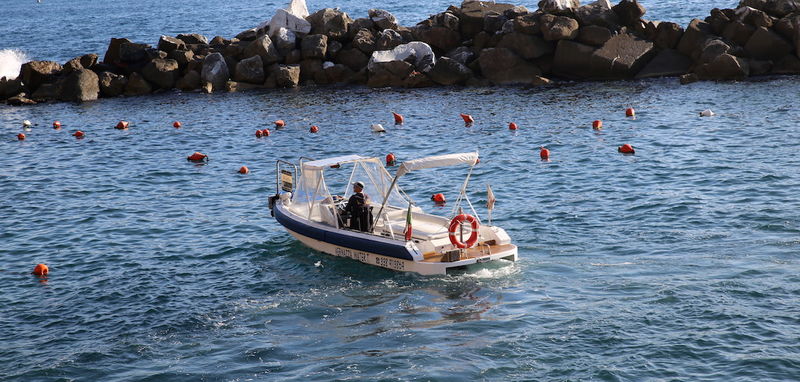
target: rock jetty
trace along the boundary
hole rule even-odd
[[[535,11],[511,4],[467,0],[459,7],[453,6],[411,27],[398,26],[395,16],[385,10],[371,9],[366,17],[353,19],[342,10],[326,8],[308,15],[303,0],[295,0],[285,9],[279,10],[272,22],[244,31],[230,39],[192,34],[160,37],[155,45],[112,37],[101,61],[97,54],[87,54],[62,64],[50,61],[33,61],[23,64],[17,79],[0,78],[0,99],[14,106],[47,101],[90,101],[102,97],[134,96],[174,89],[185,91],[226,92],[258,88],[283,88],[311,84],[359,84],[374,87],[397,87],[414,88],[435,86],[540,85],[556,80],[615,80],[678,77],[683,84],[701,80],[740,80],[751,76],[800,73],[800,0],[742,0],[736,9],[712,9],[708,18],[692,20],[685,28],[673,22],[645,20],[646,9],[635,0],[623,0],[615,5],[603,0],[583,5],[577,0],[543,0]]]

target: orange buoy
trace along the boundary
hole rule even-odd
[[[438,204],[441,204],[446,203],[446,199],[444,195],[441,193],[436,193],[431,196],[431,200]]]
[[[191,155],[187,157],[187,160],[195,162],[201,162],[205,160],[206,161],[208,160],[208,156],[199,152],[196,152]]]
[[[509,130],[516,130],[518,129],[518,125],[516,123],[512,122],[508,125]]]
[[[618,152],[625,154],[635,154],[635,151],[633,147],[629,144],[623,144],[622,146],[618,147]]]
[[[52,125],[54,129],[55,129],[57,130],[62,128],[60,121],[54,121]]]
[[[393,153],[390,153],[386,155],[386,165],[389,166],[394,166],[396,163],[396,159]]]
[[[79,130],[72,134],[73,136],[79,139],[83,138],[85,135],[85,133]]]
[[[174,121],[173,123],[173,127],[176,128],[181,128],[182,126],[181,122],[179,121]]]
[[[249,171],[248,167],[244,166],[243,166],[237,171],[241,174],[249,174],[250,171]]]
[[[37,264],[34,269],[31,273],[37,276],[46,276],[49,272],[49,268],[44,264]]]
[[[474,123],[474,118],[470,115],[461,113],[460,115],[466,124],[470,124]]]
[[[270,130],[266,129],[262,129],[261,132],[262,136],[265,137],[269,137],[271,133]]]
[[[404,117],[400,114],[393,112],[392,112],[396,126],[404,123]]]
[[[281,128],[285,127],[285,122],[282,120],[278,120],[274,122],[275,127],[277,128]]]
[[[23,133],[19,133],[17,136],[18,140],[20,140],[21,141],[26,139],[26,135]]]
[[[313,125],[311,126],[309,131],[312,133],[317,133],[319,131],[319,127],[315,125]]]
[[[550,155],[550,151],[546,148],[542,146],[540,150],[540,158],[543,160],[548,160]]]
[[[594,120],[592,124],[593,129],[597,130],[602,129],[603,125],[603,122],[600,120]]]
[[[128,128],[129,124],[129,122],[120,120],[118,123],[115,127],[117,129],[123,130]]]
[[[627,117],[635,117],[635,110],[632,108],[627,108],[625,112]]]
[[[255,135],[257,138],[261,138],[263,135],[262,130],[257,130],[255,131]]]

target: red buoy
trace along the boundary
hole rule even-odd
[[[442,204],[446,202],[446,200],[445,196],[441,193],[436,193],[431,196],[431,200],[438,204]]]
[[[274,122],[275,127],[277,128],[281,128],[285,127],[285,122],[282,120],[278,120]]]
[[[37,264],[34,269],[31,273],[37,276],[46,276],[49,272],[49,268],[44,264]]]
[[[173,127],[176,128],[181,128],[182,126],[181,122],[177,121],[174,121],[173,123]]]
[[[393,112],[392,112],[396,126],[404,123],[404,117],[400,114]]]
[[[516,130],[518,129],[518,125],[516,123],[512,122],[508,125],[509,130]]]
[[[470,115],[461,113],[460,115],[464,121],[467,125],[474,123],[474,118]]]
[[[199,152],[196,152],[191,155],[187,157],[187,160],[194,162],[198,162],[207,161],[208,156]]]
[[[117,129],[123,130],[128,128],[129,124],[129,122],[120,120],[118,123],[115,127]]]
[[[80,139],[84,137],[85,135],[85,133],[79,130],[75,132],[72,135],[78,139]]]
[[[603,122],[600,120],[594,120],[592,124],[593,129],[598,130],[602,128],[603,126]]]
[[[629,144],[623,144],[622,146],[618,147],[618,152],[625,154],[635,154],[635,151],[633,147]]]
[[[62,127],[60,121],[54,121],[52,127],[53,125],[53,128],[57,130],[62,128],[60,127]]]
[[[542,146],[540,150],[540,158],[543,160],[548,160],[550,155],[550,151],[546,148]]]
[[[269,137],[271,133],[270,130],[266,129],[262,129],[261,132],[262,136],[265,137]]]
[[[257,138],[261,138],[263,135],[262,130],[257,130],[255,131],[255,135]]]
[[[250,171],[249,171],[248,167],[244,166],[243,166],[237,171],[241,174],[249,174]]]
[[[319,127],[315,125],[313,125],[311,126],[309,131],[312,133],[317,133],[319,131]]]
[[[627,117],[635,117],[635,110],[632,108],[627,108],[625,112]]]
[[[396,159],[393,153],[390,153],[386,155],[386,165],[389,166],[394,166],[396,163]]]
[[[19,133],[17,136],[18,140],[20,140],[21,141],[26,139],[26,135],[23,133]]]

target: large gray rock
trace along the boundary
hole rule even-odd
[[[173,37],[162,35],[159,40],[157,46],[159,50],[163,51],[168,53],[168,54],[177,49],[186,50],[186,43],[179,39]]]
[[[800,59],[794,55],[788,55],[775,62],[775,64],[771,71],[774,74],[782,74],[795,75],[800,74]]]
[[[301,54],[304,59],[315,58],[324,59],[326,55],[328,43],[328,37],[320,34],[312,34],[304,37],[301,42]]]
[[[601,46],[607,42],[612,36],[612,32],[608,28],[600,26],[594,25],[591,25],[580,28],[578,36],[577,41],[584,44],[595,46]]]
[[[731,52],[731,47],[723,41],[718,39],[710,40],[703,46],[698,62],[702,64],[713,62],[717,57],[723,54]]]
[[[86,54],[80,57],[80,61],[81,65],[85,68],[90,69],[95,65],[97,64],[99,56],[97,54],[91,53],[90,54]]]
[[[448,85],[462,84],[472,77],[473,73],[470,69],[458,61],[445,57],[441,57],[437,60],[433,69],[429,74],[430,78],[436,83],[443,85],[450,86]]]
[[[30,92],[34,92],[43,83],[50,82],[54,82],[61,71],[62,67],[59,63],[51,61],[31,61],[21,66],[21,75],[22,81],[25,86]]]
[[[501,85],[506,84],[528,84],[532,82],[534,78],[542,74],[540,68],[533,64],[526,61],[512,52],[511,50],[504,48],[491,48],[482,50],[478,60],[482,75],[493,83]]]
[[[745,51],[750,57],[758,59],[775,60],[785,56],[793,51],[793,47],[780,36],[770,30],[759,26],[744,47]]]
[[[44,83],[31,95],[31,99],[37,102],[45,102],[58,99],[59,95],[60,83]]]
[[[297,87],[299,83],[300,79],[300,67],[296,65],[280,65],[275,72],[275,76],[276,86],[284,88],[288,88]]]
[[[488,14],[503,14],[505,11],[514,9],[515,5],[511,4],[490,2],[488,1],[474,1],[466,2],[461,3],[461,8],[458,14],[459,22],[459,31],[465,40],[473,37],[484,30],[484,23],[485,19]]]
[[[318,72],[322,71],[324,67],[323,66],[324,63],[322,59],[304,59],[299,63],[300,69],[300,80],[303,81],[313,80]]]
[[[168,59],[155,59],[146,64],[142,71],[142,74],[145,79],[159,88],[164,89],[169,89],[173,88],[175,83],[180,76],[179,65],[176,60]]]
[[[516,32],[504,35],[501,41],[497,45],[497,47],[509,49],[524,59],[531,60],[553,53],[554,49],[553,45],[536,36]]]
[[[175,50],[168,54],[168,58],[176,61],[179,65],[182,68],[186,67],[194,58],[194,53],[190,50]]]
[[[342,40],[347,36],[349,25],[354,21],[344,12],[338,9],[326,8],[318,11],[308,16],[306,19],[311,25],[311,29],[310,34],[322,34],[336,40]]]
[[[558,42],[553,62],[553,73],[559,76],[572,79],[579,79],[590,78],[594,76],[594,72],[591,66],[592,57],[595,51],[595,47],[567,40],[562,40]]]
[[[685,30],[679,24],[671,22],[662,22],[657,25],[654,41],[655,46],[661,49],[673,49],[678,45]]]
[[[234,80],[240,82],[255,84],[263,84],[265,80],[264,66],[260,56],[256,55],[252,57],[241,61],[237,63],[235,71]]]
[[[696,68],[695,72],[700,79],[709,80],[736,80],[746,78],[749,74],[749,66],[747,60],[728,54],[722,54],[710,63],[701,65]]]
[[[392,29],[384,29],[378,36],[375,46],[377,50],[390,50],[402,44],[403,44],[403,39],[399,32]]]
[[[692,64],[692,60],[688,57],[680,53],[673,49],[664,49],[641,70],[635,77],[639,79],[661,77],[674,77],[686,74]]]
[[[444,56],[452,59],[459,62],[464,65],[469,64],[475,58],[475,54],[471,48],[465,46],[461,46],[454,49],[446,53]]]
[[[277,48],[268,35],[263,35],[250,43],[244,50],[243,57],[248,58],[256,55],[260,56],[265,65],[267,65],[281,61],[281,57]]]
[[[556,14],[567,13],[575,10],[580,7],[580,0],[541,0],[538,4],[540,10],[546,13]]]
[[[701,49],[710,38],[711,40],[711,28],[709,24],[699,19],[693,19],[688,25],[677,46],[677,50],[681,53],[694,59],[698,57]]]
[[[63,101],[83,102],[96,100],[100,92],[99,83],[99,79],[96,73],[88,69],[80,69],[69,74],[60,85],[58,98]]]
[[[563,16],[556,16],[549,14],[545,14],[540,17],[539,21],[542,34],[545,40],[550,41],[565,40],[563,39],[572,40],[578,36],[579,23],[574,19]]]
[[[375,37],[372,31],[367,29],[361,29],[355,35],[352,42],[353,46],[368,55],[371,55],[376,49],[376,44]]]
[[[196,71],[190,70],[182,77],[177,81],[175,87],[181,90],[186,91],[190,91],[199,89],[201,85],[201,78],[200,74]]]
[[[575,17],[583,27],[587,26],[594,25],[612,29],[618,29],[620,22],[619,18],[613,10],[600,2],[597,2],[582,6],[575,10]]]
[[[120,62],[120,48],[122,44],[127,43],[132,43],[132,41],[128,39],[124,38],[111,38],[106,52],[104,56],[103,62],[108,65],[118,65]]]
[[[484,24],[484,31],[490,34],[494,34],[502,30],[503,26],[510,20],[506,16],[502,15],[493,14],[489,14],[485,17]],[[511,28],[511,31],[513,31],[513,24]]]
[[[646,12],[645,8],[635,0],[623,0],[611,8],[618,16],[623,25],[631,26],[638,22]]]
[[[434,48],[445,52],[458,47],[461,43],[461,37],[457,31],[445,27],[437,26],[428,27],[424,26],[419,26],[414,29],[414,35],[417,40],[424,42]]]
[[[226,83],[230,77],[228,68],[224,57],[219,53],[212,53],[205,58],[203,62],[201,74],[201,82],[210,83],[214,91],[221,91],[225,89]]]
[[[526,14],[527,15],[520,16],[513,20],[514,31],[527,34],[536,35],[541,35],[541,25],[539,21],[541,14],[536,13]]]
[[[772,1],[768,1],[764,9],[765,11],[774,16],[780,18],[792,13],[800,12],[800,1],[796,0],[774,0]]]
[[[112,73],[113,72],[104,71],[99,76],[99,80],[100,94],[104,97],[116,97],[122,95],[126,87],[128,81],[126,77]]]
[[[377,9],[370,9],[368,12],[370,18],[374,23],[377,27],[380,32],[387,29],[391,29],[393,30],[398,28],[398,24],[396,19],[394,15],[385,10]]]
[[[132,63],[144,61],[148,58],[148,54],[147,50],[152,47],[148,44],[128,42],[121,44],[119,50],[119,58],[121,62],[128,63]]]
[[[0,100],[8,98],[18,94],[23,90],[22,86],[22,82],[21,78],[9,79],[3,76],[0,80]]]
[[[286,28],[281,27],[273,37],[273,42],[276,46],[279,52],[282,56],[286,56],[290,52],[295,49],[296,45],[297,38],[296,34],[292,31]]]
[[[338,62],[345,65],[353,71],[357,72],[366,67],[369,61],[369,57],[359,50],[355,48],[341,50],[337,56]]]
[[[350,81],[354,73],[354,72],[344,65],[340,64],[334,64],[323,68],[323,70],[315,74],[314,81],[318,84],[322,84],[345,83]]]
[[[80,57],[77,57],[70,60],[63,65],[61,75],[66,75],[73,72],[84,68],[80,61]]]
[[[737,44],[737,45],[744,46],[749,40],[752,36],[756,29],[756,28],[751,25],[745,24],[739,21],[735,21],[728,24],[724,29],[722,35],[725,38]]]
[[[387,62],[378,62],[370,64],[369,75],[367,86],[372,87],[402,87],[405,81],[414,70],[414,66],[409,63],[404,61],[391,61]]]
[[[614,36],[599,49],[593,55],[591,64],[597,75],[606,78],[629,78],[635,75],[652,59],[656,52],[653,43],[630,34],[619,34]]]
[[[749,7],[742,7],[736,10],[736,19],[741,22],[756,27],[760,27],[771,28],[773,25],[773,19],[766,12],[756,9]]]
[[[204,36],[199,34],[193,33],[195,34],[180,34],[175,37],[180,40],[184,41],[187,45],[196,44],[209,44],[208,38]]]
[[[134,72],[130,74],[127,82],[124,93],[125,96],[137,96],[144,95],[152,93],[153,89],[152,86],[138,73]]]

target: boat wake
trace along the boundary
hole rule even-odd
[[[0,51],[0,78],[5,77],[8,79],[16,79],[20,73],[21,65],[29,60],[28,56],[23,51],[16,49],[4,49]]]

